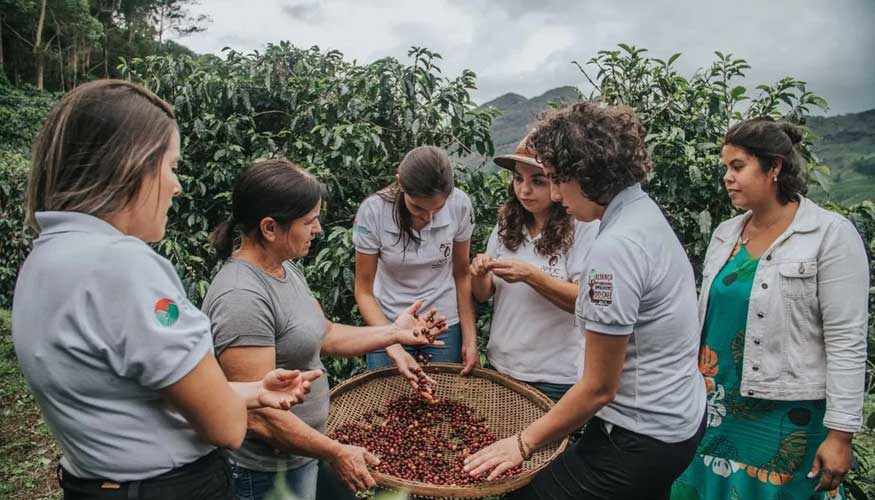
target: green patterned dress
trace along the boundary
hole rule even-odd
[[[842,489],[814,494],[818,479],[808,479],[806,475],[810,469],[817,449],[826,436],[827,430],[822,424],[825,411],[825,401],[777,401],[749,398],[740,394],[742,360],[749,299],[758,259],[751,257],[743,245],[716,277],[711,287],[705,323],[705,339],[700,355],[700,369],[705,377],[708,392],[707,407],[707,428],[693,461],[673,486],[671,500],[731,500],[735,499],[778,500],[846,499]]]

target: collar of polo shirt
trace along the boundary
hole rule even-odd
[[[57,234],[69,232],[84,232],[111,235],[124,235],[118,229],[102,219],[84,213],[71,211],[42,211],[35,214],[36,221],[40,228],[40,235],[46,235]]]
[[[622,210],[624,205],[633,202],[646,196],[646,194],[642,189],[640,183],[636,183],[626,188],[615,196],[609,203],[602,217],[599,229],[600,234]]]

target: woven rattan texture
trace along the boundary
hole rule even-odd
[[[552,404],[547,398],[530,387],[503,376],[493,371],[477,370],[469,376],[463,377],[458,375],[459,365],[432,364],[423,368],[437,382],[436,397],[449,398],[466,404],[473,408],[482,416],[498,439],[514,435],[544,414]],[[383,369],[350,379],[332,390],[328,427],[329,433],[343,424],[359,421],[364,413],[385,409],[387,403],[401,396],[411,395],[413,391],[408,382],[393,369]],[[410,482],[389,476],[380,475],[375,477],[381,486],[392,488],[406,487],[414,494],[433,497],[476,498],[511,491],[527,483],[533,474],[552,460],[566,446],[565,441],[540,449],[531,459],[523,463],[523,473],[505,480],[472,487],[452,487]],[[441,424],[440,431],[449,436],[449,428]]]

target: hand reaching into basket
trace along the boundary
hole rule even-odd
[[[352,492],[357,492],[364,491],[377,486],[376,482],[373,478],[368,470],[368,465],[379,465],[380,459],[364,448],[357,446],[338,444],[339,448],[335,452],[330,459],[330,463],[340,478]]]
[[[436,309],[432,309],[423,315],[418,314],[424,302],[420,299],[409,307],[395,320],[394,326],[398,329],[394,332],[397,342],[403,345],[423,345],[428,344],[442,346],[445,342],[436,340],[437,336],[447,331],[448,327],[445,316],[438,316]]]
[[[420,378],[424,377],[427,383],[432,386],[436,386],[436,381],[424,373],[422,369],[415,359],[406,351],[398,345],[394,345],[386,348],[387,355],[394,361],[399,372],[402,376],[408,380],[414,390],[421,393],[424,388],[420,385]]]
[[[491,481],[506,471],[521,464],[524,460],[523,453],[524,445],[519,434],[515,435],[496,442],[465,458],[463,470],[475,478],[489,472],[487,481]],[[531,455],[531,450],[527,450],[527,454]]]

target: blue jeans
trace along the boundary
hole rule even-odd
[[[440,362],[461,363],[461,331],[460,324],[457,323],[449,327],[447,331],[437,337],[437,339],[445,342],[445,346],[436,346],[430,345],[414,347],[408,346],[402,347],[419,362],[418,356],[421,355],[431,362]],[[389,366],[394,366],[394,362],[386,353],[384,349],[374,351],[366,354],[367,370],[373,370]]]
[[[573,385],[574,384],[560,384],[543,382],[541,383],[528,383],[532,386],[550,398],[554,403],[558,402]]]
[[[297,468],[281,472],[257,471],[248,469],[232,464],[231,468],[233,481],[233,492],[235,500],[263,500],[273,489],[277,482],[277,475],[283,474],[288,488],[298,500],[314,500],[316,496],[316,489],[318,477],[318,460],[313,460]]]

